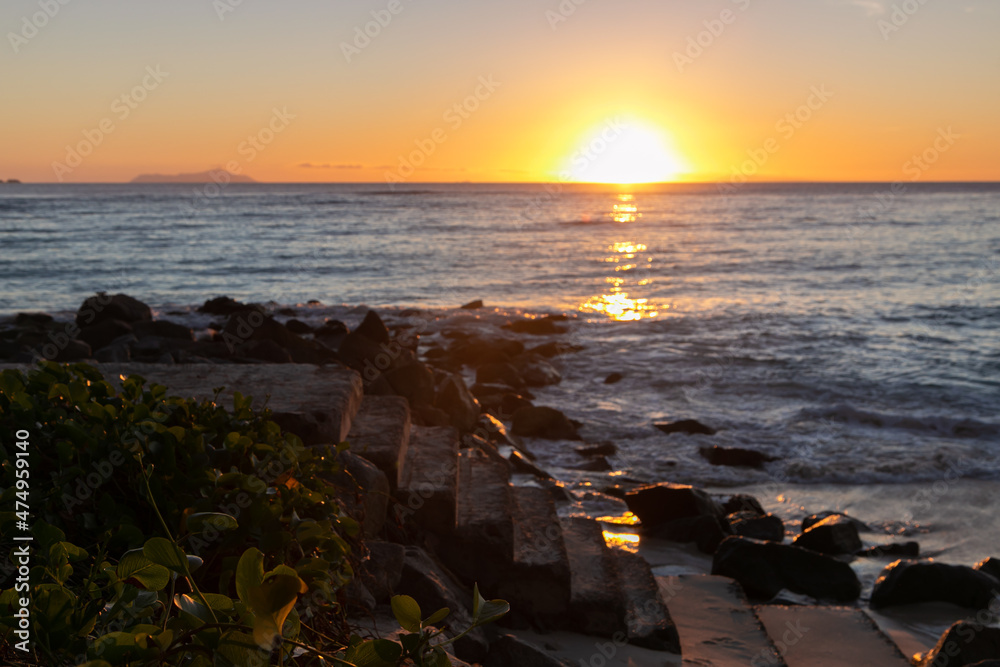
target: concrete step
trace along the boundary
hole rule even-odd
[[[656,580],[647,561],[641,555],[620,549],[611,549],[616,561],[625,603],[626,621],[629,643],[646,648],[678,654],[682,653],[677,629],[664,602]]]
[[[601,525],[592,519],[582,518],[563,518],[561,522],[571,575],[571,595],[569,611],[567,617],[568,629],[578,633],[604,637],[613,637],[620,632],[623,637],[627,631],[625,620],[625,603],[620,584],[615,558],[605,541]]]
[[[499,596],[511,602],[513,609],[527,610],[534,615],[561,615],[565,613],[570,601],[571,586],[569,563],[562,530],[551,493],[541,487],[512,487],[513,513],[513,569],[510,576],[500,583]]]
[[[451,535],[456,527],[457,468],[459,437],[458,431],[451,427],[426,427],[412,426],[410,442],[398,480],[397,498],[400,504],[397,508],[397,517],[402,522],[413,520],[426,529],[440,535]]]
[[[710,667],[783,666],[784,662],[770,641],[738,583],[726,577],[707,575],[656,577],[661,594],[677,627],[685,666]]]
[[[220,396],[220,404],[231,409],[234,392],[253,397],[253,406],[259,410],[265,403],[274,412],[274,420],[284,429],[295,433],[307,444],[339,443],[345,440],[362,402],[362,382],[357,372],[341,366],[318,366],[306,364],[196,364],[168,365],[131,363],[95,364],[107,380],[120,386],[120,376],[140,375],[149,382],[165,385],[169,394],[186,398],[213,399],[216,387],[225,387]]]
[[[458,460],[458,475],[456,533],[451,543],[443,552],[449,566],[456,574],[468,581],[477,581],[483,589],[493,589],[513,563],[514,539],[512,489],[510,485],[510,469],[504,462],[495,460],[479,450],[467,449],[461,451]]]
[[[393,489],[398,488],[402,469],[401,463],[405,461],[410,441],[411,428],[409,403],[405,398],[396,396],[377,396],[365,395],[347,437],[352,452],[369,460],[385,473]]]
[[[876,624],[860,609],[843,607],[777,606],[760,606],[754,610],[788,667],[857,667],[861,665],[876,665],[880,667],[906,667],[910,664],[893,642],[883,635]]]

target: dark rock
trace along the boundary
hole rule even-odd
[[[14,322],[15,326],[29,328],[43,328],[53,323],[54,319],[52,316],[46,313],[18,313],[15,317]]]
[[[381,530],[386,521],[390,491],[390,485],[386,474],[373,463],[362,457],[345,451],[340,453],[337,458],[343,466],[343,470],[331,479],[338,491],[338,499],[347,510],[349,515],[358,519],[366,536],[370,538],[375,537]]]
[[[839,516],[848,520],[856,526],[859,532],[870,532],[870,528],[862,521],[839,512],[826,511],[811,515],[803,519],[801,529],[803,533],[813,526],[829,517]]]
[[[899,560],[886,567],[876,582],[871,597],[870,605],[873,609],[924,602],[950,602],[959,606],[976,609],[983,609],[989,606],[996,592],[1000,592],[1000,581],[986,573],[966,566],[952,565],[930,561],[911,561]]]
[[[466,310],[477,310],[483,308],[484,304],[482,300],[475,300],[462,306],[461,305],[461,309]]]
[[[401,582],[406,552],[404,546],[388,542],[370,540],[365,543],[368,550],[368,558],[361,564],[361,574],[360,578],[377,602],[385,602],[389,600]]]
[[[539,479],[550,480],[554,479],[550,474],[539,468],[529,460],[530,459],[520,452],[515,450],[510,453],[509,460],[515,472],[523,474],[529,474]]]
[[[245,310],[251,306],[247,305],[226,296],[222,296],[206,301],[198,310],[199,312],[211,314],[227,316],[240,311]]]
[[[412,596],[428,614],[445,607],[452,611],[444,623],[453,635],[462,632],[472,624],[468,605],[472,598],[471,591],[466,590],[454,576],[422,549],[415,547],[406,547],[403,575],[396,593]],[[487,656],[488,642],[482,628],[477,628],[455,644],[457,656],[469,662],[481,662]],[[485,598],[490,599],[489,591],[481,591]]]
[[[501,327],[517,333],[535,335],[540,335],[563,334],[567,333],[566,327],[559,326],[555,323],[560,320],[548,315],[547,317],[536,319],[527,318],[513,321]]]
[[[293,333],[272,317],[265,315],[259,308],[232,313],[221,335],[222,342],[238,353],[241,347],[252,341],[270,341],[287,350],[294,363],[322,364],[337,360],[337,355],[314,341],[308,341]]]
[[[383,375],[392,388],[395,394],[407,398],[411,405],[430,405],[434,402],[435,392],[435,384],[433,371],[424,364],[416,361],[388,371]]]
[[[387,327],[379,315],[374,310],[369,310],[361,324],[354,330],[358,333],[377,343],[389,343],[391,337]]]
[[[512,418],[513,424],[512,433],[517,436],[534,437],[553,440],[581,440],[576,427],[562,412],[550,407],[523,407],[514,412]]]
[[[501,363],[508,362],[524,352],[525,347],[522,342],[504,338],[484,339],[476,337],[470,337],[456,342],[448,349],[448,359],[457,366],[465,365],[476,367],[486,363]]]
[[[345,606],[349,610],[369,615],[374,611],[377,605],[376,599],[359,578],[355,577],[348,582],[344,588],[344,597],[346,602]]]
[[[724,539],[733,534],[728,522],[716,516],[705,515],[675,519],[655,525],[651,528],[644,528],[644,533],[648,536],[669,541],[684,543],[694,543],[702,553],[714,554]]]
[[[666,434],[680,433],[712,435],[716,434],[717,430],[707,426],[695,420],[682,420],[677,422],[667,423],[655,423],[654,426]]]
[[[927,653],[922,656],[918,664],[922,667],[966,667],[1000,665],[1000,628],[984,626],[974,622],[962,620],[955,623],[940,637],[936,645]]]
[[[190,341],[194,341],[195,337],[191,328],[172,322],[164,320],[156,320],[154,321],[144,321],[133,323],[132,328],[136,336],[140,338],[150,336]]]
[[[585,349],[583,345],[572,344],[563,342],[553,341],[536,346],[528,351],[532,354],[539,355],[547,358],[551,358],[567,354],[579,352]]]
[[[920,548],[919,543],[912,541],[900,544],[896,543],[873,547],[856,552],[855,556],[867,558],[882,558],[886,557],[897,558],[917,558],[920,554]]]
[[[92,354],[91,347],[85,342],[78,340],[69,340],[65,345],[60,347],[57,355],[51,360],[63,363],[77,361],[90,358]]]
[[[444,411],[434,407],[426,405],[412,406],[412,418],[414,423],[420,426],[429,426],[444,427],[451,426],[451,417]]]
[[[615,384],[619,382],[624,379],[624,375],[620,373],[616,372],[610,374],[605,378],[604,383],[608,385]]]
[[[475,429],[481,410],[479,403],[468,389],[460,375],[450,374],[438,388],[434,402],[434,406],[448,414],[453,425],[461,431],[471,431]]]
[[[123,321],[115,320],[103,320],[96,324],[82,328],[77,336],[78,339],[83,341],[89,345],[92,350],[97,350],[109,345],[115,340],[127,334],[131,334],[133,330],[131,326]]]
[[[326,320],[325,323],[314,332],[317,337],[336,337],[345,336],[350,332],[346,324],[338,320]]]
[[[704,491],[691,486],[665,483],[657,485],[647,486],[629,492],[625,499],[629,510],[634,513],[645,528],[650,528],[673,520],[707,516],[723,519],[725,515],[720,505]]]
[[[284,325],[293,333],[300,335],[310,334],[314,332],[314,329],[308,324],[297,319],[290,319]]]
[[[511,416],[521,409],[534,407],[532,401],[520,394],[507,393],[502,396],[500,407],[501,413],[505,416]]]
[[[477,384],[497,384],[504,385],[513,389],[517,389],[526,385],[525,380],[515,367],[508,363],[489,363],[481,365],[477,368],[476,377]]]
[[[851,602],[860,596],[861,584],[854,572],[848,564],[818,553],[797,547],[771,542],[763,542],[740,537],[729,537],[722,542],[714,555],[712,574],[731,577],[739,582],[749,597],[766,600],[773,599],[783,588],[819,599],[829,599],[841,602]]]
[[[130,324],[135,322],[152,320],[152,311],[147,305],[125,294],[108,295],[104,293],[100,293],[85,300],[78,311],[76,317],[76,324],[81,327],[91,326],[107,320],[118,320]]]
[[[535,646],[525,642],[511,635],[505,635],[491,642],[488,656],[483,663],[483,667],[564,667],[564,663]]]
[[[517,371],[523,379],[523,384],[532,387],[544,387],[560,383],[563,380],[561,374],[550,364],[540,359],[524,358],[515,361],[515,367]]]
[[[730,497],[723,505],[724,511],[728,514],[750,512],[763,516],[768,514],[761,504],[758,499],[753,496],[745,494],[737,494]]]
[[[996,558],[987,558],[976,565],[973,569],[983,572],[1000,580],[1000,559]]]
[[[764,541],[783,542],[785,534],[783,521],[778,517],[772,514],[760,515],[755,512],[741,512],[728,515],[727,520],[736,535]]]
[[[778,459],[756,451],[740,448],[728,448],[715,446],[702,448],[699,451],[702,457],[706,459],[711,465],[720,466],[762,468],[765,463],[772,462]]]
[[[616,549],[615,553],[619,576],[626,603],[626,622],[628,629],[628,640],[630,644],[657,651],[669,652],[680,656],[681,649],[678,631],[665,604],[657,582],[647,561],[639,554]]]
[[[610,456],[617,454],[618,449],[617,446],[611,443],[604,443],[602,444],[577,448],[576,450],[578,454],[585,457]]]
[[[378,379],[382,374],[391,369],[403,366],[416,360],[414,354],[394,341],[379,343],[373,340],[358,330],[353,330],[343,338],[338,349],[338,356],[343,363],[361,373],[363,381],[368,385]]]
[[[292,357],[288,350],[271,340],[260,340],[250,342],[240,348],[240,352],[247,358],[261,361],[269,363],[288,364],[293,362]]]
[[[112,343],[93,353],[93,357],[96,361],[104,363],[122,363],[130,361],[132,357],[131,352],[131,346],[139,341],[132,335],[128,335],[112,341]]]
[[[613,466],[608,461],[605,457],[601,456],[600,457],[596,457],[586,462],[573,467],[574,470],[589,472],[604,472],[613,470]]]
[[[853,554],[863,549],[863,544],[860,538],[857,527],[848,517],[838,516],[830,516],[813,525],[794,540],[793,545],[830,555],[840,555]]]

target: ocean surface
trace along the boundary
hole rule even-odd
[[[573,317],[566,340],[586,349],[558,360],[564,383],[538,392],[539,399],[586,423],[585,439],[618,444],[614,475],[719,486],[1000,481],[1000,186],[976,184],[840,185],[752,185],[721,193],[715,185],[639,187],[468,185],[411,185],[391,191],[383,185],[232,185],[222,188],[187,185],[0,185],[0,317],[29,309],[68,314],[95,290],[126,292],[153,305],[159,315],[207,326],[191,309],[214,295],[303,307],[299,319],[360,318],[360,303],[383,309],[390,318],[407,319],[406,308],[426,308],[435,317],[424,336],[455,326],[492,328],[518,313],[565,313]],[[751,447],[780,458],[759,471],[709,466],[697,449],[710,444]],[[661,434],[651,422],[694,417],[721,430],[715,437]],[[581,463],[571,445],[545,450],[546,463],[569,469]],[[479,297],[490,307],[475,314],[455,308]],[[613,371],[625,378],[613,386],[602,382]]]

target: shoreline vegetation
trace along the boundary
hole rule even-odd
[[[609,471],[614,444],[584,442],[585,427],[533,395],[561,382],[559,357],[583,352],[567,336],[574,324],[567,316],[516,317],[492,331],[446,330],[440,342],[421,343],[421,326],[390,327],[372,310],[356,328],[332,319],[317,328],[296,318],[296,312],[214,297],[198,309],[214,319],[208,337],[170,320],[155,320],[148,305],[125,294],[99,294],[85,300],[71,323],[40,313],[22,313],[0,327],[0,420],[5,432],[31,432],[34,556],[28,622],[35,662],[14,650],[20,626],[11,564],[0,571],[0,657],[12,664],[135,665],[182,664],[528,665],[680,664],[680,657],[716,665],[849,664],[994,665],[1000,660],[1000,561],[951,566],[921,558],[918,542],[871,545],[870,528],[854,518],[819,507],[798,527],[787,526],[750,495],[719,496],[669,479],[653,485],[618,475],[592,491],[632,512],[640,539],[688,546],[713,560],[710,574],[656,577],[647,561],[629,549],[610,548],[601,522],[560,512],[578,493],[540,467],[532,448],[577,447],[592,472]],[[945,604],[951,627],[933,647],[887,621],[903,611],[919,612]],[[19,524],[12,509],[18,485],[16,445],[4,438],[0,540],[8,553]],[[713,465],[761,469],[773,459],[752,449],[705,447],[701,455]],[[885,563],[868,601],[852,564],[858,558]],[[694,418],[654,424],[665,434],[716,432]],[[486,307],[478,300],[462,307],[472,312]],[[789,627],[817,627],[789,636]],[[730,642],[721,648],[713,628]]]

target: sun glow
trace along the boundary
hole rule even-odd
[[[578,182],[629,184],[653,183],[673,181],[687,170],[686,163],[671,146],[671,142],[664,132],[655,127],[641,122],[612,120],[607,122],[589,134],[576,151],[568,160],[569,165],[567,170],[570,180]]]

